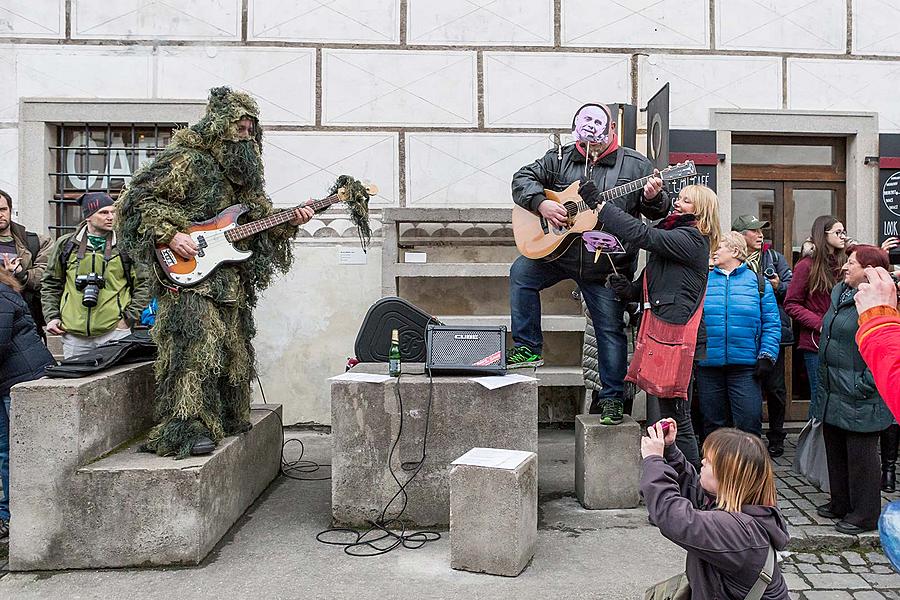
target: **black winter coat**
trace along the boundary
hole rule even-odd
[[[540,203],[547,199],[543,189],[562,191],[574,182],[585,179],[585,158],[573,144],[547,152],[543,157],[517,171],[512,178],[512,194],[514,202],[524,208],[536,213]],[[653,167],[649,160],[630,148],[621,148],[596,162],[589,175],[599,190],[604,191],[643,178],[653,173]],[[666,215],[670,207],[669,195],[664,190],[655,198],[650,201],[644,200],[642,188],[634,192],[611,202],[635,218],[642,214],[651,219],[659,219]],[[571,236],[574,241],[560,258],[566,261],[574,261],[585,268],[594,271],[594,278],[586,275],[585,279],[603,279],[613,271],[609,259],[594,263],[594,253],[588,251],[579,236]],[[611,255],[616,271],[631,277],[637,268],[638,248],[623,241],[626,251],[625,255]],[[607,181],[608,175],[614,169],[618,152],[624,153],[621,168],[615,181]]]
[[[648,278],[648,300],[642,298],[642,277],[632,284],[631,301],[649,301],[650,308],[656,316],[669,323],[685,325],[705,295],[709,269],[709,241],[693,224],[693,215],[676,218],[673,229],[664,229],[661,224],[653,227],[624,213],[617,207],[606,202],[598,216],[605,230],[630,243],[649,252],[645,271]],[[705,333],[701,326],[701,337]]]
[[[56,363],[42,341],[28,307],[21,295],[7,285],[0,283],[0,396],[8,395],[11,387],[15,384],[43,377],[45,367]]]

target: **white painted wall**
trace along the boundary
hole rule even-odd
[[[561,0],[557,18],[554,0],[252,0],[238,0],[70,0],[43,0],[0,0],[0,188],[18,189],[19,99],[26,97],[135,98],[204,98],[210,86],[225,84],[252,92],[258,99],[268,131],[265,152],[269,192],[280,207],[323,194],[338,174],[349,173],[377,182],[382,192],[372,203],[377,228],[380,208],[391,206],[508,206],[510,173],[545,152],[551,134],[566,131],[574,107],[589,101],[643,103],[665,83],[671,83],[673,127],[708,128],[710,108],[878,111],[882,132],[900,132],[900,107],[895,90],[900,72],[900,35],[894,25],[900,15],[900,5],[886,0],[852,0],[852,37],[848,37],[846,0],[637,0],[599,5],[595,0]],[[380,290],[380,248],[373,248],[366,266],[339,265],[338,247],[356,243],[348,220],[334,211],[309,222],[297,247],[297,267],[267,294],[258,311],[260,371],[271,400],[285,403],[286,421],[329,421],[327,376],[340,371],[352,347],[359,321]],[[15,198],[19,205],[47,202],[45,198]],[[46,172],[23,170],[27,177],[47,177]]]

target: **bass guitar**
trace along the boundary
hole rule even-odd
[[[211,219],[191,224],[185,232],[192,238],[198,248],[198,254],[191,258],[184,258],[164,244],[157,245],[156,252],[157,261],[169,281],[179,287],[194,286],[204,281],[222,264],[241,262],[249,258],[253,252],[241,250],[234,246],[235,242],[288,222],[294,217],[294,208],[311,207],[317,213],[323,211],[335,203],[359,201],[351,198],[343,186],[334,193],[324,198],[310,201],[287,210],[276,212],[266,217],[240,225],[237,220],[249,210],[248,206],[241,204],[230,206]],[[377,195],[377,186],[370,184],[365,186],[367,196]]]
[[[552,224],[543,217],[517,205],[512,208],[512,225],[516,245],[521,254],[532,259],[546,258],[554,259],[566,251],[576,235],[595,229],[598,219],[596,212],[587,205],[577,193],[581,182],[575,181],[561,192],[545,189],[544,192],[549,200],[562,204],[566,209],[568,216],[567,225],[561,228]],[[664,169],[659,175],[665,183],[696,176],[696,170],[693,161],[687,161]],[[602,192],[602,201],[610,201],[641,190],[653,175],[639,179]]]

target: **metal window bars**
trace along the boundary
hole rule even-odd
[[[134,123],[126,124],[104,123],[55,123],[57,131],[57,145],[49,147],[55,168],[49,175],[53,180],[55,192],[50,200],[52,217],[52,222],[49,228],[56,237],[75,229],[81,220],[78,198],[87,191],[105,191],[115,199],[135,172],[145,163],[151,160],[169,143],[173,129],[187,125],[174,123]]]

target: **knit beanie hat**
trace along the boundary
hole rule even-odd
[[[109,195],[104,192],[87,192],[81,196],[79,200],[82,212],[82,218],[86,220],[100,209],[113,205],[114,201]]]

